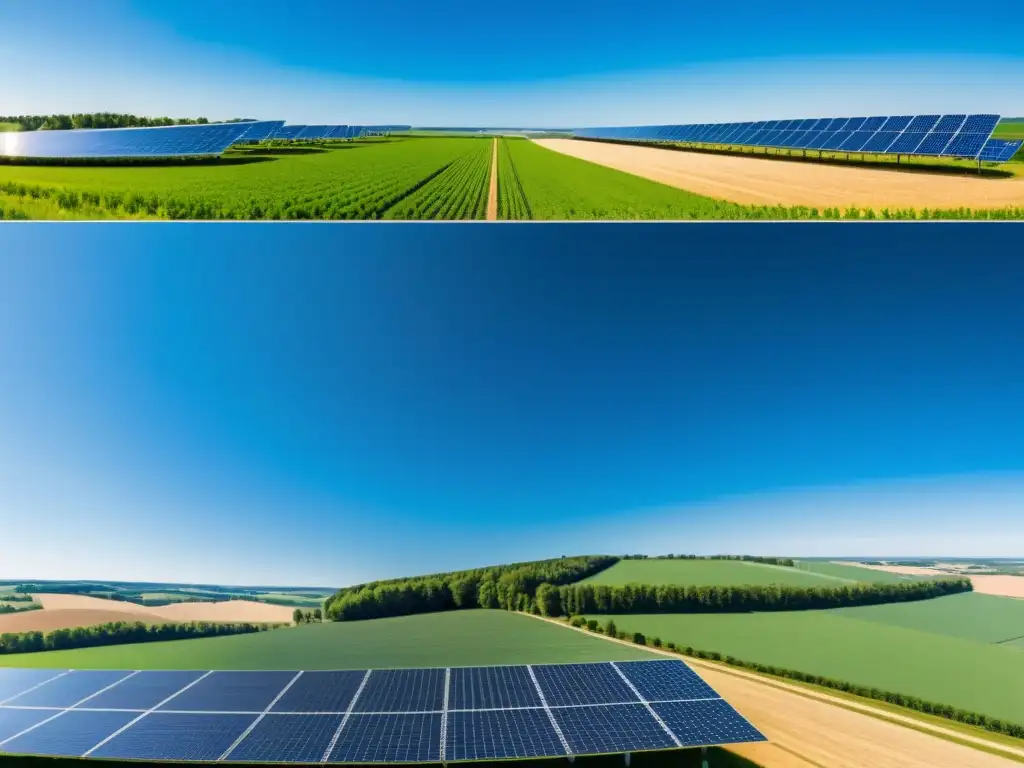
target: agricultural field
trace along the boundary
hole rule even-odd
[[[620,630],[641,632],[666,642],[799,671],[914,696],[1018,723],[1024,722],[1024,661],[1019,647],[989,641],[1013,622],[1010,608],[975,631],[940,624],[944,617],[953,625],[974,621],[986,606],[959,598],[973,596],[959,595],[884,607],[898,609],[888,613],[873,607],[817,611],[741,614],[614,615],[597,617],[602,621],[613,619]]]
[[[326,147],[238,150],[213,163],[138,166],[96,166],[0,165],[0,206],[37,216],[40,203],[49,203],[79,218],[259,219],[303,220],[312,219],[451,218],[483,218],[489,169],[490,138],[396,138],[389,140],[357,141]]]
[[[584,580],[583,583],[623,586],[630,583],[639,583],[657,585],[736,586],[777,584],[801,587],[836,587],[845,583],[832,576],[813,573],[788,566],[777,566],[751,562],[726,560],[644,559],[632,560],[621,560],[610,567]]]
[[[362,669],[374,667],[465,666],[503,664],[575,662],[655,658],[651,651],[620,645],[511,612],[479,609],[354,622],[333,622],[286,628],[257,634],[0,656],[0,666],[91,669]]]
[[[881,571],[845,564],[826,561],[802,560],[796,562],[797,569],[824,576],[829,576],[849,582],[880,583],[896,583],[914,579],[915,577]]]

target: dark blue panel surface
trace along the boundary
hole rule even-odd
[[[723,700],[652,704],[652,707],[679,739],[683,746],[695,746],[725,744],[766,740],[761,734],[729,704]]]
[[[949,115],[943,115],[933,129],[934,132],[944,132],[955,133],[961,128],[967,117],[965,114],[951,114]]]
[[[20,669],[0,668],[0,703],[3,703],[39,685],[44,684],[62,674],[65,670],[37,669]]]
[[[271,671],[216,671],[159,708],[163,711],[260,712],[267,708],[294,676],[295,672]]]
[[[446,760],[473,760],[527,758],[566,755],[565,749],[554,728],[546,711],[542,709],[510,710],[478,712],[454,712],[449,714],[446,743]]]
[[[182,714],[155,712],[143,717],[136,723],[91,753],[90,757],[104,758],[150,760],[214,761],[220,758],[256,719],[255,715],[238,715]]]
[[[578,705],[634,702],[638,700],[627,684],[609,664],[581,664],[535,665],[533,669],[549,706],[574,706]]]
[[[942,115],[918,115],[913,117],[909,124],[905,130],[914,133],[926,133],[934,129]]]
[[[987,138],[987,134],[979,133],[969,133],[961,132],[955,136],[943,152],[943,156],[964,157],[977,157],[986,143]]]
[[[80,708],[91,709],[124,709],[147,710],[156,706],[168,698],[200,678],[205,673],[196,671],[144,671],[127,678],[112,688],[88,700]]]
[[[684,662],[673,660],[663,661],[642,661],[616,662],[616,666],[623,672],[640,694],[647,701],[708,698],[717,698],[718,694]]]
[[[553,714],[574,754],[596,754],[671,748],[676,746],[674,742],[643,704],[627,704],[621,705],[552,709]]]
[[[11,699],[5,703],[12,706],[71,707],[114,683],[127,677],[131,673],[126,671],[84,670],[76,670],[48,682],[39,687]]]
[[[399,670],[373,670],[355,706],[354,711],[361,712],[421,712],[442,710],[443,705],[445,669],[415,669]]]
[[[342,720],[343,715],[282,715],[268,714],[256,726],[228,756],[226,760],[238,762],[290,762],[317,763],[322,760]]]
[[[900,135],[894,131],[878,131],[865,143],[861,150],[870,153],[884,153],[893,142]]]
[[[884,116],[873,116],[866,118],[865,123],[857,130],[874,132],[882,128],[888,118]]]
[[[925,134],[918,132],[905,132],[898,137],[890,146],[887,150],[887,154],[908,154],[913,153],[925,138]]]
[[[305,671],[271,709],[275,712],[342,713],[346,711],[366,674],[364,671]]]
[[[55,715],[59,714],[60,710],[28,709],[24,710],[0,708],[0,752],[6,748],[1,745],[5,740],[10,739],[25,730]]]
[[[824,131],[818,130],[808,130],[792,145],[793,148],[800,149],[807,149],[821,137],[824,133]]]
[[[913,116],[903,115],[905,116],[890,116],[880,130],[900,132],[907,128],[913,119]]]
[[[329,758],[329,762],[353,763],[372,762],[436,762],[440,760],[440,741],[441,715],[434,713],[412,713],[399,715],[352,715],[346,723]]]
[[[535,686],[525,667],[519,666],[497,666],[476,668],[452,668],[451,675],[448,709],[481,709],[540,706],[541,702]]]
[[[964,133],[981,133],[990,134],[995,128],[999,120],[999,116],[988,114],[979,114],[975,115],[969,115],[961,129]]]
[[[924,138],[915,151],[915,154],[936,156],[941,154],[954,135],[952,132],[941,132],[933,131]]]
[[[137,717],[138,713],[99,711],[68,711],[5,743],[2,748],[6,752],[30,754],[78,757]]]
[[[66,158],[199,156],[221,153],[239,139],[249,127],[244,123],[138,128],[92,129],[18,132],[0,134],[0,155],[19,157]]]
[[[842,151],[861,151],[865,144],[870,140],[874,133],[867,131],[856,131],[848,137],[844,143],[838,148]]]
[[[1024,145],[1024,140],[1016,140],[1012,141],[1008,140],[990,139],[983,148],[980,154],[980,160],[991,162],[1008,162]]]
[[[822,149],[831,150],[837,150],[849,139],[852,134],[852,131],[840,130],[831,135],[826,142],[822,145]]]

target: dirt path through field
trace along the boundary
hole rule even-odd
[[[492,162],[486,219],[489,221],[495,221],[498,217],[498,140],[496,137],[493,141]]]
[[[1012,760],[943,739],[931,734],[941,733],[966,742],[973,742],[1024,758],[1024,749],[1001,744],[902,715],[732,668],[687,657],[686,663],[698,669],[702,677],[766,735],[770,742],[728,747],[733,751],[767,768],[1008,768],[1020,765]],[[540,618],[569,630],[585,632],[559,621]],[[656,653],[680,659],[677,654],[651,649]],[[632,643],[596,635],[609,642]],[[867,712],[873,712],[886,718],[871,717]],[[900,724],[912,725],[916,730]]]
[[[764,205],[803,205],[816,207],[925,208],[991,208],[1024,205],[1024,177],[999,179],[865,168],[695,152],[567,139],[536,139],[536,144],[552,150],[703,195],[740,203]]]

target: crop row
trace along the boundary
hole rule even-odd
[[[501,138],[499,143],[498,174],[498,218],[504,220],[528,220],[533,218],[529,202],[524,191],[520,177],[509,149],[509,141],[505,138]]]
[[[486,212],[487,193],[490,165],[490,144],[479,140],[471,149],[436,176],[387,212],[384,218],[412,220],[454,220],[483,219]]]

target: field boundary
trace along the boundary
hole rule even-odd
[[[492,156],[488,198],[486,213],[486,220],[495,222],[498,218],[498,201],[499,191],[498,168],[498,140],[496,136],[492,143]]]
[[[914,717],[884,710],[866,703],[844,699],[829,693],[821,693],[764,675],[734,668],[724,663],[717,663],[685,656],[678,653],[655,647],[645,646],[652,653],[683,660],[689,665],[711,669],[826,703],[930,734],[943,739],[971,747],[977,747],[1020,762],[1024,762],[1024,749],[947,727],[936,725]],[[536,619],[549,622],[568,629],[594,635],[608,641],[630,646],[636,643],[572,626],[558,619],[527,614]]]

